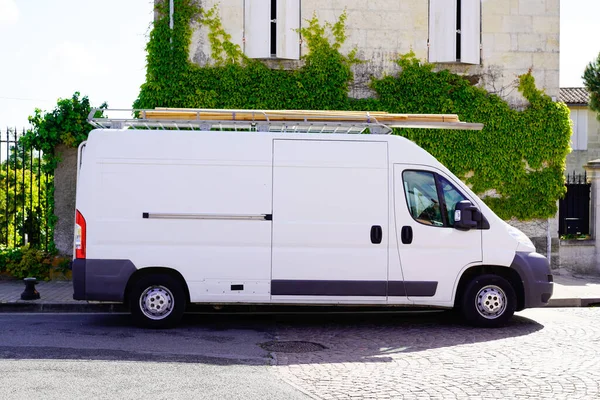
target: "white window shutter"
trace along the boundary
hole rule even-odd
[[[245,54],[250,58],[269,58],[271,55],[270,50],[271,0],[246,0],[244,12],[245,38]]]
[[[577,122],[578,132],[578,150],[587,150],[588,134],[588,111],[584,109],[580,109],[577,116],[578,124]]]
[[[481,4],[481,0],[462,0],[461,19],[461,62],[471,64],[480,64],[480,42]]]
[[[429,62],[456,62],[456,32],[457,4],[456,0],[430,0],[429,25]]]
[[[299,59],[300,55],[300,45],[299,41],[300,35],[296,30],[300,28],[300,0],[277,0],[277,20],[276,24],[277,28],[276,55],[278,58],[289,59]]]
[[[573,150],[579,150],[578,135],[578,110],[576,109],[571,109],[570,112],[570,117],[572,122],[572,126],[571,145]]]

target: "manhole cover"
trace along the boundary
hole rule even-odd
[[[328,348],[320,344],[311,342],[301,341],[271,341],[260,344],[263,349],[271,352],[294,353],[313,352],[317,351],[321,351]]]

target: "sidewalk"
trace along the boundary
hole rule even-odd
[[[561,268],[558,272],[553,271],[555,283],[553,296],[551,298],[548,306],[553,307],[586,307],[592,305],[600,305],[600,276],[579,276],[573,275]]]
[[[0,280],[0,312],[79,312],[83,313],[96,312],[123,312],[127,311],[123,305],[116,303],[103,303],[73,300],[73,286],[71,281],[41,281],[36,285],[36,289],[40,295],[40,299],[36,300],[21,300],[21,293],[25,290],[24,281]]]
[[[126,307],[118,303],[104,303],[72,300],[73,290],[72,281],[58,281],[40,282],[36,285],[36,289],[40,294],[40,300],[21,300],[20,296],[25,287],[23,281],[0,280],[0,312],[123,312],[127,312]],[[554,293],[547,307],[585,307],[596,304],[600,306],[600,277],[579,277],[568,274],[561,270],[554,277]]]

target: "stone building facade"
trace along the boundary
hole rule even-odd
[[[559,100],[565,103],[569,108],[573,131],[571,139],[571,153],[567,155],[566,164],[566,170],[572,180],[583,182],[582,173],[587,175],[586,181],[591,183],[589,224],[589,239],[560,240],[560,264],[575,273],[600,275],[600,216],[599,212],[600,202],[600,144],[600,124],[597,113],[589,109],[589,93],[584,87],[571,87],[569,88],[560,88]],[[559,218],[574,217],[566,213]]]
[[[197,0],[205,10],[217,5],[223,28],[248,57],[260,59],[277,68],[293,69],[302,65],[302,57],[308,51],[296,29],[307,25],[314,14],[321,23],[335,23],[343,12],[347,13],[346,28],[347,38],[340,51],[346,54],[356,47],[358,58],[368,61],[353,67],[354,81],[351,86],[350,96],[360,98],[372,95],[367,85],[371,78],[397,72],[399,68],[395,61],[401,55],[413,51],[418,59],[436,64],[436,69],[448,69],[455,73],[468,77],[470,81],[503,98],[516,108],[524,106],[526,101],[517,90],[518,76],[531,71],[540,89],[557,101],[559,93],[560,0],[278,0]],[[534,242],[539,252],[549,256],[554,269],[559,267],[558,221],[556,217],[524,223],[514,220],[510,222],[525,232]],[[191,61],[201,66],[211,64],[207,27],[195,23],[189,55]]]
[[[346,52],[357,47],[359,57],[369,62],[354,67],[355,80],[350,96],[363,97],[371,95],[365,85],[373,75],[378,77],[385,73],[394,73],[398,68],[394,61],[398,56],[412,50],[419,59],[435,63],[456,73],[467,75],[491,92],[499,94],[515,106],[521,105],[524,101],[515,88],[516,78],[531,69],[538,85],[556,99],[559,93],[559,58],[560,0],[278,0],[200,0],[201,7],[209,8],[217,3],[224,28],[249,57],[281,61],[288,69],[301,65],[301,56],[308,52],[296,30],[315,14],[321,23],[328,22],[334,23],[345,9],[347,14],[347,39],[341,51]],[[196,24],[190,50],[190,59],[200,65],[210,63],[210,48],[205,27]]]
[[[567,157],[567,173],[574,174],[580,174],[584,172],[584,165],[590,161],[600,159],[600,122],[597,118],[598,114],[588,108],[589,94],[585,88],[581,87],[573,88],[560,88],[560,99],[569,107],[573,130],[571,141],[572,152]]]

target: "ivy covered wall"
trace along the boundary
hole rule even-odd
[[[471,84],[468,80],[447,70],[435,71],[434,66],[423,62],[410,53],[398,58],[399,73],[370,81],[370,86],[375,94],[372,98],[354,99],[347,95],[353,79],[352,66],[360,62],[353,51],[343,54],[339,51],[346,39],[345,14],[335,21],[320,21],[315,17],[303,25],[301,35],[309,50],[298,69],[288,70],[247,58],[223,28],[216,8],[202,9],[190,0],[175,0],[174,29],[169,28],[168,1],[157,1],[157,15],[147,48],[147,75],[134,108],[170,107],[203,108],[359,110],[405,113],[457,113],[462,121],[484,123],[484,131],[396,130],[396,134],[410,138],[430,152],[468,184],[504,219],[514,217],[522,220],[552,217],[556,212],[556,201],[565,192],[563,176],[571,131],[568,108],[562,103],[557,103],[537,88],[531,72],[519,77],[519,90],[528,101],[528,106],[521,110],[512,109],[503,99]],[[189,49],[192,32],[191,22],[202,23],[208,30],[214,64],[202,66],[190,62]]]

